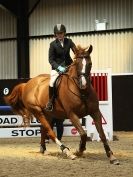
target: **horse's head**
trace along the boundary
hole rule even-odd
[[[85,89],[87,87],[87,83],[89,80],[90,73],[92,65],[92,63],[90,55],[92,51],[93,48],[91,44],[88,50],[88,48],[82,48],[79,46],[77,46],[75,53],[75,59],[77,74],[79,82],[80,89]]]

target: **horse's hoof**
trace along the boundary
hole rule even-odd
[[[72,154],[72,156],[71,154],[69,158],[72,160],[74,160],[78,157],[76,155]]]
[[[44,152],[44,151],[43,147],[40,147],[40,151],[39,152],[43,154]]]
[[[43,154],[45,156],[49,155],[50,153],[50,151],[49,153],[46,149]]]
[[[119,160],[115,159],[111,160],[110,159],[110,163],[115,165],[119,165],[119,163],[120,165]]]
[[[39,152],[43,154],[44,154],[44,153],[46,150],[47,149],[42,146],[40,146],[40,151]]]
[[[76,155],[72,154],[70,150],[67,148],[66,147],[63,151],[63,153],[65,153],[69,159],[74,160],[76,159]]]
[[[75,155],[79,157],[83,155],[83,152],[79,151],[77,151],[76,150]]]

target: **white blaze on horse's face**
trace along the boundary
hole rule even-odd
[[[83,65],[81,73],[82,72],[84,74],[85,74],[86,66],[86,60],[87,59],[83,58],[82,65]],[[81,76],[82,87],[86,86],[86,83],[87,85],[86,79],[84,75]]]
[[[85,73],[86,63],[86,61],[84,57],[82,63],[83,64],[82,73]]]

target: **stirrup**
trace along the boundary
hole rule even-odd
[[[45,110],[48,111],[53,111],[53,106],[52,102],[48,102],[46,105]]]

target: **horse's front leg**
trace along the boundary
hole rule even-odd
[[[100,136],[102,143],[103,141],[104,148],[108,158],[110,159],[110,163],[112,164],[119,165],[119,162],[113,154],[113,153],[108,144],[104,131],[102,125],[102,115],[100,111],[101,110],[97,111],[98,112],[92,114],[91,116],[93,119],[95,123],[96,128],[99,134],[99,138]]]
[[[80,156],[81,155],[83,154],[84,150],[86,150],[86,147],[87,135],[80,122],[79,118],[75,113],[71,112],[69,116],[71,120],[72,123],[78,131],[80,135],[81,139],[80,142],[79,149],[76,153],[76,155]]]

